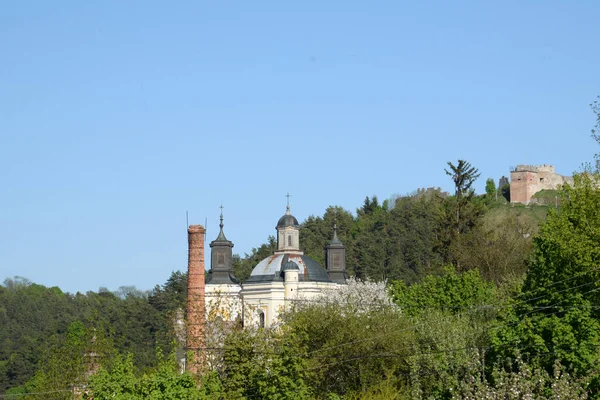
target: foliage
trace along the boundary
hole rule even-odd
[[[452,267],[447,267],[443,275],[438,276],[430,275],[424,278],[420,283],[408,286],[402,281],[393,281],[391,287],[391,293],[396,304],[406,313],[412,316],[420,315],[425,309],[436,308],[456,314],[466,310],[484,305],[491,305],[496,297],[495,285],[484,280],[476,269],[462,273],[456,273]]]
[[[479,373],[488,343],[487,332],[495,317],[494,305],[502,302],[494,285],[482,279],[478,271],[474,270],[458,274],[451,268],[446,268],[445,273],[439,276],[427,276],[420,283],[408,286],[403,282],[393,282],[391,290],[394,300],[405,313],[410,316],[414,326],[416,342],[411,355],[408,361],[410,365],[410,382],[411,396],[415,398],[431,396],[435,398],[448,398],[459,387],[459,383],[471,374]]]
[[[596,122],[591,132],[594,139],[597,143],[600,143],[600,95],[596,98],[598,99],[593,101],[590,105],[590,107],[596,118]],[[600,171],[600,152],[595,155],[596,163],[596,167],[595,165],[596,172]]]
[[[454,209],[456,217],[456,229],[458,233],[463,232],[468,225],[460,220],[465,218],[461,214],[465,214],[465,209],[470,203],[470,201],[474,194],[472,187],[473,184],[480,175],[477,168],[473,167],[469,162],[459,159],[457,165],[455,165],[450,162],[447,163],[450,169],[450,170],[445,169],[446,174],[452,178],[455,186],[455,200]]]
[[[502,176],[499,181],[498,190],[499,191],[506,202],[510,202],[510,184],[508,179],[506,176]]]
[[[497,193],[495,182],[493,178],[488,178],[486,181],[485,189],[486,195],[486,199],[489,201],[495,200]]]
[[[158,355],[159,362],[156,370],[137,376],[132,355],[118,356],[108,368],[102,368],[90,378],[88,387],[84,394],[84,399],[119,399],[123,400],[162,399],[168,400],[183,399],[220,399],[221,386],[212,384],[214,380],[211,376],[207,376],[206,380],[211,383],[200,387],[194,378],[188,373],[181,373],[173,351],[168,358],[164,358],[159,350]]]
[[[562,193],[564,200],[560,210],[550,210],[547,223],[542,227],[540,233],[534,240],[534,248],[531,265],[524,285],[522,294],[516,302],[514,310],[507,310],[503,317],[504,323],[494,335],[494,355],[496,360],[516,359],[516,351],[520,351],[533,367],[541,367],[551,374],[554,360],[558,359],[567,371],[578,377],[588,374],[597,367],[599,359],[597,349],[600,345],[600,311],[596,306],[600,300],[600,273],[598,269],[600,254],[598,243],[600,236],[600,192],[596,175],[581,174],[574,177],[574,186],[564,186]],[[590,390],[594,393],[598,392],[597,379],[594,372],[590,377],[593,382]]]
[[[545,398],[550,399],[587,399],[586,383],[575,379],[565,372],[559,362],[554,364],[552,375],[540,368],[533,368],[518,357],[516,361],[515,371],[510,371],[500,368],[495,368],[492,374],[493,382],[487,381],[481,373],[470,376],[460,384],[458,390],[453,394],[453,398],[469,400],[482,399],[496,400]]]
[[[306,383],[310,372],[306,367],[307,363],[303,355],[305,351],[302,338],[299,334],[288,329],[280,330],[249,329],[233,333],[228,336],[225,343],[224,366],[222,370],[222,379],[225,397],[229,399],[255,398],[270,399],[304,399],[310,397],[310,390]]]
[[[325,252],[324,247],[333,237],[333,230],[334,222],[337,226],[337,234],[339,239],[345,244],[346,248],[347,260],[350,261],[348,266],[353,272],[353,264],[351,260],[355,259],[354,252],[354,242],[352,238],[355,220],[351,213],[338,206],[330,206],[325,211],[322,217],[318,216],[309,216],[302,224],[300,230],[301,239],[300,244],[303,251],[322,265],[325,265]]]
[[[385,281],[374,282],[372,281],[362,281],[352,277],[346,280],[346,285],[336,288],[324,288],[319,296],[311,300],[304,302],[300,301],[297,305],[298,308],[305,306],[314,302],[342,307],[345,313],[351,313],[355,314],[368,313],[379,310],[389,308],[395,308],[395,304],[388,293],[387,285]]]
[[[536,231],[537,223],[530,218],[510,213],[488,213],[471,233],[460,236],[460,246],[452,246],[454,256],[463,271],[477,268],[486,279],[499,283],[516,279],[524,275],[527,267],[532,247],[532,239]]]
[[[6,279],[0,290],[0,394],[9,389],[32,392],[32,387],[60,387],[63,380],[78,374],[70,373],[81,368],[75,366],[81,359],[83,349],[73,342],[73,330],[76,325],[82,327],[87,342],[85,349],[95,346],[105,346],[103,352],[108,355],[117,352],[131,351],[134,355],[134,364],[141,369],[156,365],[154,348],[159,345],[170,349],[172,322],[166,312],[179,303],[171,300],[159,301],[159,295],[150,296],[154,303],[131,287],[121,290],[125,295],[118,297],[108,291],[71,294],[62,292],[59,288],[48,288],[30,282],[23,278]],[[95,336],[95,345],[91,345],[91,339]],[[162,297],[170,298],[170,294]],[[169,281],[165,287],[170,287]]]
[[[187,290],[187,273],[179,271],[173,271],[163,286],[156,285],[148,297],[149,304],[158,311],[166,313],[171,313],[179,309],[186,310]]]
[[[392,376],[396,378],[397,389],[401,388],[408,370],[406,360],[410,351],[413,333],[408,320],[404,318],[397,308],[389,307],[374,309],[368,313],[353,313],[352,308],[336,303],[325,303],[311,302],[300,307],[296,307],[285,314],[284,319],[286,326],[301,340],[299,344],[305,351],[303,356],[306,361],[310,375],[305,378],[307,383],[318,395],[335,394],[341,396],[364,391],[380,383],[383,377]]]

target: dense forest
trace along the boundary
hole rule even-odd
[[[334,221],[347,248],[347,261],[352,277],[342,291],[326,292],[315,301],[299,302],[283,312],[280,325],[271,329],[241,329],[238,325],[224,326],[217,340],[205,349],[212,366],[199,377],[180,372],[181,344],[176,331],[176,321],[185,307],[186,274],[174,271],[165,283],[146,293],[127,286],[116,290],[71,294],[39,285],[19,277],[7,279],[0,288],[0,393],[4,398],[187,399],[460,399],[600,398],[600,208],[600,172],[591,166],[574,177],[574,184],[539,196],[559,199],[553,205],[510,205],[507,178],[486,180],[486,194],[476,195],[471,187],[480,176],[476,168],[463,159],[442,170],[455,185],[452,194],[431,187],[381,202],[376,196],[368,197],[355,213],[332,205],[320,216],[311,216],[302,222],[301,241],[305,252],[323,264],[323,245],[331,238]],[[276,240],[271,237],[248,254],[234,257],[234,272],[243,282],[257,262],[273,252]],[[591,106],[600,124],[600,106],[596,102]]]

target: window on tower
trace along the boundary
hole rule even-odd
[[[342,261],[341,254],[338,252],[334,252],[333,255],[332,266],[335,268],[340,268],[342,265]]]
[[[292,236],[290,235],[288,235],[288,247],[291,247],[292,245]]]

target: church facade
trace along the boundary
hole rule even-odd
[[[326,264],[325,268],[316,261],[303,253],[300,248],[300,226],[296,218],[292,215],[288,204],[286,212],[278,221],[276,226],[277,236],[277,248],[272,255],[261,261],[255,266],[248,280],[241,285],[233,274],[232,267],[233,256],[232,251],[233,243],[226,238],[223,229],[223,217],[221,213],[220,231],[218,237],[210,243],[211,253],[211,267],[205,283],[207,319],[220,318],[227,321],[242,321],[244,326],[270,327],[277,322],[280,312],[295,301],[305,301],[320,295],[324,289],[335,289],[345,284],[347,275],[346,271],[345,248],[337,236],[337,229],[335,225],[332,240],[325,246],[326,256]]]

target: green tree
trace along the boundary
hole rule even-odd
[[[361,279],[372,279],[377,280],[388,279],[393,272],[390,261],[391,247],[389,232],[389,213],[378,201],[377,196],[373,196],[372,199],[366,198],[362,207],[357,210],[357,215],[353,229],[353,237],[356,243],[356,247],[354,252],[355,258],[350,260],[356,276]]]
[[[430,275],[424,278],[418,283],[408,286],[404,282],[398,281],[392,283],[391,292],[396,303],[405,314],[409,316],[414,327],[416,343],[407,361],[410,366],[411,393],[413,398],[451,398],[463,381],[475,375],[483,373],[483,361],[488,344],[488,329],[493,324],[495,316],[494,305],[503,303],[494,285],[484,280],[476,269],[458,274],[451,268],[447,268],[444,274],[437,276]]]
[[[94,375],[90,378],[88,387],[84,395],[85,399],[107,400],[112,399],[122,400],[163,399],[170,400],[187,399],[194,400],[217,399],[222,398],[220,382],[216,384],[212,376],[205,377],[205,384],[200,386],[189,372],[181,373],[174,352],[164,359],[159,349],[157,356],[159,361],[157,368],[138,377],[133,361],[133,356],[130,354],[126,356],[119,355],[108,367],[103,367]]]
[[[482,216],[481,222],[476,225],[470,232],[461,236],[460,242],[462,246],[453,247],[456,264],[460,266],[462,270],[478,269],[484,277],[497,283],[501,283],[523,278],[528,264],[532,246],[532,238],[536,232],[537,222],[524,216],[519,216],[507,209],[495,209],[494,212],[488,212]]]
[[[597,350],[600,345],[600,311],[596,305],[600,303],[600,246],[600,190],[598,174],[575,174],[573,186],[566,185],[561,192],[563,205],[559,211],[550,209],[547,220],[534,240],[534,249],[531,263],[522,293],[513,310],[507,310],[502,327],[495,333],[494,348],[496,359],[503,360],[509,357],[516,358],[516,352],[520,351],[534,366],[541,366],[551,373],[554,362],[557,358],[567,371],[579,378],[598,366],[600,355]],[[597,377],[592,386],[594,392],[599,393]]]
[[[485,189],[486,193],[486,199],[489,203],[490,202],[494,201],[496,199],[497,193],[496,187],[494,179],[490,178],[489,177],[486,181]]]
[[[303,356],[307,366],[306,382],[314,391],[324,397],[328,394],[343,396],[360,393],[380,383],[387,377],[396,377],[400,390],[409,371],[406,360],[411,351],[413,332],[408,321],[397,308],[384,306],[374,307],[368,312],[356,312],[353,305],[339,302],[318,302],[306,304],[291,311],[285,317],[285,322],[298,339],[300,347],[305,349]],[[369,306],[363,297],[361,307]]]
[[[592,111],[596,117],[596,122],[592,130],[592,136],[596,141],[596,142],[600,144],[600,97],[598,95],[597,100],[593,101],[590,105]],[[596,164],[595,167],[596,171],[600,171],[600,152],[595,155]]]
[[[466,310],[484,305],[491,305],[497,297],[494,284],[483,279],[477,269],[461,273],[457,273],[452,267],[447,267],[442,275],[429,275],[423,278],[419,283],[408,286],[404,281],[393,281],[390,290],[395,302],[403,311],[412,316],[416,316],[429,308],[437,308],[445,310],[451,313],[460,313]]]
[[[222,372],[222,381],[224,385],[225,397],[229,399],[255,398],[268,399],[302,399],[309,398],[311,393],[306,383],[308,374],[306,358],[302,357],[305,352],[298,334],[283,326],[280,330],[248,329],[230,334],[226,339],[225,345],[224,364]]]
[[[397,198],[389,216],[388,232],[390,244],[389,253],[390,272],[388,276],[392,279],[401,279],[407,282],[415,282],[424,274],[437,271],[444,262],[436,248],[438,239],[438,226],[446,194],[442,193],[440,189],[430,188],[428,189],[420,189],[414,194]]]
[[[457,165],[455,165],[450,162],[447,163],[450,169],[451,170],[445,169],[446,174],[452,178],[455,186],[455,201],[456,223],[457,232],[462,232],[461,227],[461,213],[469,202],[473,196],[474,192],[472,189],[472,185],[480,175],[477,168],[473,167],[469,162],[459,159]]]
[[[335,222],[337,225],[337,230],[338,238],[343,242],[346,247],[346,252],[348,261],[353,259],[353,243],[351,234],[355,220],[351,213],[338,206],[329,206],[326,210],[322,217],[310,215],[302,224],[300,230],[300,241],[301,249],[308,255],[324,266],[325,264],[325,246],[333,237],[333,228]]]

